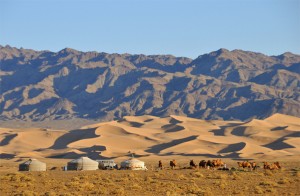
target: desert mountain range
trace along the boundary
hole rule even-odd
[[[0,152],[1,158],[20,158],[25,157],[48,158],[64,158],[68,159],[83,156],[87,156],[94,159],[107,158],[115,158],[127,156],[129,151],[139,156],[147,157],[151,158],[159,156],[163,156],[167,157],[174,156],[186,157],[193,156],[216,158],[259,159],[263,160],[268,159],[295,159],[299,160],[300,152],[300,118],[281,114],[275,114],[263,120],[254,119],[246,122],[236,121],[206,120],[201,120],[187,117],[175,116],[171,116],[162,118],[148,115],[142,116],[126,116],[118,121],[103,122],[86,126],[73,130],[59,130],[35,128],[22,128],[18,129],[6,128],[0,128]]]
[[[74,118],[95,119],[103,121],[109,121],[129,116],[151,115],[163,117],[174,115],[205,119],[236,120],[263,119],[276,113],[280,113],[300,117],[300,55],[287,53],[277,56],[268,56],[260,53],[238,50],[231,51],[223,49],[202,55],[195,59],[165,55],[149,55],[113,54],[93,52],[81,52],[70,48],[66,48],[58,52],[44,51],[38,51],[7,46],[0,46],[0,120],[17,119],[39,121],[47,119],[67,119]]]

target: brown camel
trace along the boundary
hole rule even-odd
[[[190,163],[190,167],[195,168],[197,167],[193,160],[191,160]]]
[[[176,166],[176,162],[177,161],[173,160],[171,161],[170,162],[170,166],[173,170]]]

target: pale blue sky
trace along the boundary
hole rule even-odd
[[[201,54],[216,50],[220,48],[226,48],[230,50],[239,49],[261,52],[270,55],[277,55],[289,51],[300,55],[300,0],[108,0],[104,1],[99,0],[0,0],[0,44],[42,50],[58,51],[66,47],[70,47],[82,51],[95,51],[112,53],[153,54],[172,54],[176,56],[185,56],[194,58]]]

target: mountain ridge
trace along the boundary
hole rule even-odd
[[[94,119],[106,121],[122,118],[123,116],[146,115],[162,116],[177,115],[206,119],[243,120],[255,118],[265,118],[277,112],[300,117],[300,56],[289,52],[276,56],[270,56],[250,51],[222,49],[201,55],[194,59],[169,55],[118,54],[100,53],[94,51],[88,52],[83,52],[68,48],[63,49],[57,52],[32,50],[0,45],[0,61],[1,65],[0,76],[0,120],[20,119],[38,121],[48,119],[60,119],[79,118]]]

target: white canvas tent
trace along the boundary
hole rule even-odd
[[[122,163],[121,161],[121,169],[126,170],[148,170],[147,167],[146,167],[144,162],[139,160],[135,158],[131,158],[131,159],[123,161]]]
[[[25,162],[20,164],[19,167],[19,171],[46,171],[46,163],[44,163],[35,159],[32,158]]]
[[[92,160],[87,157],[82,157],[77,159],[76,159],[69,162],[68,162],[67,166],[67,170],[96,170],[98,169],[98,165],[99,165],[97,161]]]

